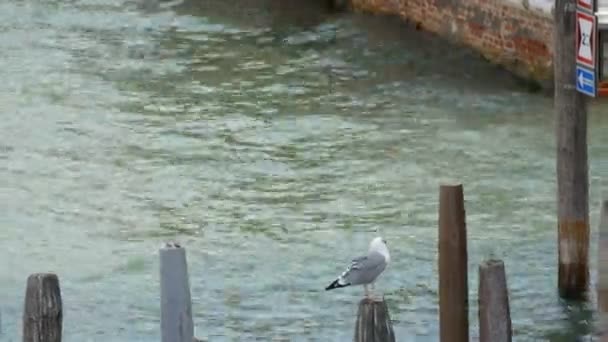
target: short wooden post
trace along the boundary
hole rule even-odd
[[[502,260],[487,260],[479,266],[479,285],[478,289],[480,342],[512,342],[512,326],[510,314],[508,290],[507,285],[504,264]]]
[[[23,318],[23,342],[60,342],[62,339],[62,326],[63,314],[61,292],[58,278],[55,274],[49,273],[37,273],[29,276],[27,280]]]
[[[598,283],[597,287],[598,303],[598,311],[599,315],[598,320],[599,326],[599,330],[603,338],[608,342],[608,199],[604,199],[601,208],[599,230],[598,263]]]
[[[192,316],[190,287],[185,249],[177,244],[168,243],[160,249],[160,281],[161,303],[161,330],[162,342],[193,342],[194,329]]]
[[[439,308],[440,342],[469,342],[468,303],[467,242],[463,189],[462,184],[456,185],[440,185],[439,219],[439,240],[438,244],[439,254]]]
[[[364,298],[359,303],[358,311],[355,330],[354,342],[395,342],[395,337],[388,308],[385,301],[383,299],[379,300],[368,298]]]

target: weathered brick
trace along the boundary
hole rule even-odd
[[[445,36],[453,36],[450,28],[453,22],[458,30],[457,39],[464,44],[476,49],[496,62],[508,67],[523,64],[524,68],[510,70],[522,76],[543,81],[552,74],[552,19],[547,15],[540,14],[510,5],[498,0],[351,0],[353,7],[357,10],[379,13],[390,13],[397,14],[406,19],[419,23],[423,29]]]

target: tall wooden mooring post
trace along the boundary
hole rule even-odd
[[[604,342],[608,341],[608,197],[605,197],[602,202],[600,211],[599,228],[598,261],[598,274],[597,291],[598,313],[598,319],[600,342]]]
[[[577,83],[580,75],[578,60],[581,33],[578,29],[577,0],[556,0],[554,14],[555,25],[554,34],[554,97],[556,148],[557,194],[558,244],[558,285],[560,297],[570,299],[582,299],[587,293],[589,282],[589,233],[588,176],[587,127],[587,99]],[[590,43],[591,37],[583,37],[583,43]]]

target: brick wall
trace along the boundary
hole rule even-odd
[[[441,36],[473,48],[478,51],[490,61],[501,65],[516,74],[527,79],[538,81],[544,87],[551,87],[553,70],[552,63],[552,45],[553,33],[550,9],[531,9],[529,0],[524,0],[519,4],[513,0],[350,0],[354,10],[388,14],[398,14],[403,18],[414,22],[423,29],[436,33]]]

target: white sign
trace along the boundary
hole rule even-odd
[[[577,54],[576,58],[576,62],[592,69],[596,69],[596,59],[597,33],[596,20],[595,16],[577,10],[576,17],[576,43],[577,41],[576,50]]]

